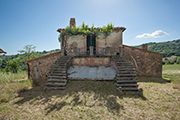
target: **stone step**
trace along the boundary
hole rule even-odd
[[[65,63],[70,59],[61,59],[59,60],[55,61],[58,63]]]
[[[54,90],[58,90],[62,89],[61,90],[65,89],[65,85],[67,84],[67,66],[68,62],[73,58],[70,56],[63,56],[61,57],[52,65],[51,70],[49,73],[48,80],[46,81],[50,83],[47,83],[45,88],[43,89],[47,90],[45,89]]]
[[[116,59],[117,58],[124,58],[121,56],[113,56],[111,57]]]
[[[64,57],[64,56],[59,59],[70,59],[72,57]]]
[[[62,69],[66,69],[68,67],[66,66],[52,66],[52,69],[61,68]]]
[[[52,67],[60,67],[58,66],[64,67],[68,65],[63,64],[59,65],[61,64],[53,64]]]
[[[64,90],[66,88],[64,87],[44,87],[45,90]]]
[[[118,61],[115,63],[120,64],[129,64],[131,63],[126,61],[122,62],[118,62]]]
[[[117,80],[137,80],[137,77],[116,77]]]
[[[52,68],[51,71],[66,71],[66,68]]]
[[[49,76],[66,76],[68,74],[64,73],[56,73],[52,72],[54,73],[50,73]]]
[[[54,73],[62,73],[66,74],[66,71],[64,70],[54,70],[56,71],[53,70],[49,72],[49,74]]]
[[[128,67],[124,68],[118,68],[117,66],[117,70],[120,71],[131,70],[135,70],[135,68],[126,68]]]
[[[61,62],[55,62],[54,65],[67,65],[67,63]]]
[[[122,91],[139,91],[139,89],[137,88],[122,88]]]
[[[117,87],[138,87],[138,84],[116,84]]]
[[[57,62],[64,62],[72,60],[70,59],[61,59],[57,60]]]
[[[131,65],[126,65],[128,66],[124,65],[122,66],[117,66],[117,68],[133,68],[133,66]]]
[[[122,65],[124,66],[120,65],[116,65],[116,66],[118,69],[125,68],[135,68],[131,65]]]
[[[67,60],[71,58],[68,57],[66,58],[62,58],[58,60]]]
[[[116,63],[117,63],[120,62],[118,63],[124,62],[128,62],[125,60],[112,60]]]
[[[124,66],[122,65],[127,66],[133,66],[129,63],[116,63],[117,66]]]
[[[68,77],[64,76],[48,76],[48,78],[54,78],[65,79]]]
[[[115,76],[120,77],[136,77],[138,75],[134,74],[118,74]]]
[[[56,64],[58,65],[54,64],[53,63],[52,67],[66,67],[68,65],[62,65]]]
[[[110,59],[117,60],[127,60],[125,58],[121,57],[114,57]]]
[[[46,86],[64,86],[68,83],[46,83]]]
[[[65,63],[61,62],[61,63],[58,64],[60,65],[67,65],[67,63]]]
[[[124,83],[137,83],[139,81],[137,80],[117,80],[117,83],[123,84]]]
[[[49,76],[66,76],[68,75],[64,73],[60,74],[62,73],[53,73],[51,74],[50,72]]]
[[[117,74],[136,74],[136,71],[117,71]]]
[[[67,82],[67,80],[65,79],[49,79],[46,81],[51,82]]]

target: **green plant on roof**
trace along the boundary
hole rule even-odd
[[[73,26],[75,27],[70,28],[68,25],[65,30],[61,30],[60,33],[60,35],[58,39],[59,39],[59,42],[61,42],[62,37],[65,35],[76,35],[81,34],[86,35],[95,34],[93,35],[97,36],[102,33],[103,34],[107,37],[112,31],[114,27],[115,26],[111,23],[106,26],[101,27],[97,28],[94,28],[94,24],[91,24],[93,25],[89,28],[88,24],[86,25],[83,21],[83,24],[79,27]]]

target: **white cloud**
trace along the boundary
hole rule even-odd
[[[141,35],[137,35],[136,38],[146,38],[155,37],[153,38],[163,37],[169,34],[161,30],[158,30],[152,33],[145,33]]]

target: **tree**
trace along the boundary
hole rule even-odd
[[[23,49],[25,50],[18,50],[18,52],[23,53],[21,54],[25,54],[21,57],[25,59],[23,60],[26,60],[34,58],[38,56],[40,54],[35,51],[36,47],[37,46],[30,45],[26,45]]]
[[[18,59],[15,59],[7,61],[7,62],[6,65],[7,63],[5,70],[7,71],[5,72],[10,72],[17,73],[20,68],[19,63],[20,65],[20,60]]]
[[[0,57],[0,69],[2,64],[2,59]]]
[[[179,64],[180,64],[180,57],[177,57],[177,59],[176,63]]]

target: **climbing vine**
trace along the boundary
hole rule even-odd
[[[114,27],[115,26],[111,23],[106,26],[105,26],[98,28],[94,28],[94,24],[89,28],[88,24],[86,25],[85,25],[84,21],[83,24],[79,27],[75,27],[77,26],[70,28],[68,25],[65,30],[61,30],[60,33],[60,35],[58,39],[59,39],[59,42],[61,42],[62,37],[65,35],[76,35],[80,34],[87,35],[93,34],[93,35],[97,36],[102,33],[103,34],[106,36],[110,35],[110,34],[112,31]]]

